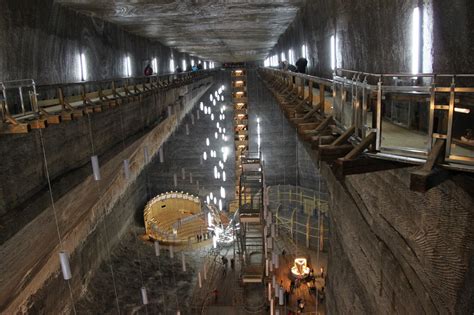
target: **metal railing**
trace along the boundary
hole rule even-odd
[[[443,166],[459,170],[474,171],[474,138],[465,136],[470,128],[474,129],[474,74],[377,74],[341,69],[336,70],[332,79],[321,78],[313,76],[268,68],[260,68],[263,72],[285,83],[289,91],[296,91],[297,95],[306,100],[313,107],[313,95],[319,91],[319,113],[326,117],[331,115],[337,128],[342,132],[354,127],[354,133],[351,139],[352,143],[359,143],[370,133],[376,133],[375,152],[370,156],[404,161],[416,164],[422,164],[429,155],[436,139],[445,139],[446,147]],[[326,103],[332,104],[329,108]]]
[[[217,70],[202,70],[195,72],[188,72],[172,74],[119,78],[104,80],[85,81],[68,83],[37,85],[33,79],[6,81],[0,82],[0,113],[1,123],[19,124],[46,116],[60,113],[66,111],[71,112],[76,111],[76,115],[82,110],[87,110],[87,106],[95,106],[106,102],[120,100],[130,97],[134,97],[161,89],[167,89],[208,75]]]

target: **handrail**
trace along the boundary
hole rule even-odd
[[[180,83],[211,74],[218,69],[210,69],[191,72],[173,73],[148,76],[143,76],[96,80],[38,85],[31,79],[0,81],[0,106],[1,122],[14,127],[12,132],[7,129],[7,133],[27,132],[31,129],[27,121],[45,116],[74,111],[77,115],[81,116],[81,111],[86,110],[87,106],[97,106],[103,103],[140,95],[140,94],[154,91],[164,88],[168,88],[176,82]],[[34,128],[44,128],[47,124],[38,121],[33,124]],[[43,98],[39,100],[39,92],[43,93]]]
[[[471,95],[474,95],[474,74],[442,74],[432,73],[410,74],[405,73],[391,74],[378,74],[337,68],[331,80],[308,75],[265,67],[261,70],[271,77],[276,88],[286,95],[296,95],[288,98],[296,102],[298,98],[303,100],[317,112],[310,111],[309,115],[316,115],[319,120],[331,117],[331,124],[343,132],[353,128],[348,140],[354,145],[358,145],[368,136],[375,137],[373,152],[368,155],[373,157],[419,164],[427,160],[436,139],[446,139],[446,148],[442,166],[451,169],[474,172],[474,149],[472,143],[460,140],[461,127],[455,128],[454,115],[472,114],[460,118],[472,120],[473,104]],[[394,116],[388,115],[388,109],[408,111],[401,121],[406,121],[407,129],[403,131],[396,121],[390,122]],[[320,84],[320,103],[314,109],[313,100],[313,86],[311,82]],[[409,116],[411,114],[410,106],[417,106],[417,129],[413,130],[409,128],[412,121]],[[332,91],[331,108],[327,108],[324,92],[325,88]],[[451,81],[435,82],[436,78],[451,78]],[[405,142],[404,137],[414,137],[411,145]],[[367,82],[369,76],[377,79],[376,84]],[[443,121],[436,115],[437,111],[446,116]],[[394,83],[388,82],[384,78],[393,77]],[[410,81],[403,81],[398,78],[414,78]],[[304,91],[309,91],[308,99]],[[456,78],[462,79],[456,84]],[[397,135],[402,138],[397,141]],[[424,81],[423,78],[432,78]]]

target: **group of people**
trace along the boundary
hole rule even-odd
[[[197,233],[196,238],[197,242],[199,242],[209,239],[209,233],[207,232],[208,233],[198,234]]]
[[[228,263],[228,260],[226,256],[222,256],[222,263],[224,267],[223,272],[224,275],[226,275]],[[235,263],[234,258],[231,258],[230,261],[231,269],[234,269],[235,265]]]
[[[296,61],[295,65],[289,64],[289,62],[285,60],[280,62],[280,64],[279,68],[282,70],[286,71],[290,71],[300,73],[306,73],[306,70],[308,62],[306,58],[302,57]]]
[[[203,70],[203,64],[201,63],[200,63],[193,65],[189,64],[187,67],[186,71],[189,72],[195,72],[199,70]],[[152,67],[150,63],[147,63],[146,67],[145,65],[144,74],[146,76],[150,76],[154,74],[153,68]],[[179,66],[177,66],[175,70],[176,73],[182,73],[183,71],[183,69]]]

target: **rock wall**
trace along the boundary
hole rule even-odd
[[[330,197],[330,208],[331,232],[328,278],[328,309],[331,314],[396,314],[471,314],[474,310],[473,280],[474,234],[472,227],[474,220],[474,194],[472,190],[474,179],[466,175],[458,175],[423,194],[409,190],[409,172],[412,168],[349,176],[342,182],[337,181],[328,167],[323,166],[323,175],[327,180]]]
[[[304,147],[300,142],[295,129],[287,120],[278,106],[273,96],[258,77],[256,71],[250,70],[248,76],[249,110],[249,143],[251,152],[258,152],[258,145],[257,118],[260,118],[260,149],[262,153],[265,165],[265,173],[267,185],[292,185],[306,187],[318,191],[318,185],[321,184],[321,190],[325,192],[324,180],[320,180],[320,176],[311,159]]]
[[[130,56],[131,66],[131,76],[137,76],[142,75],[146,62],[157,57],[159,73],[169,73],[170,58],[175,58],[175,65],[181,65],[183,58],[190,64],[190,58],[188,54],[181,53],[154,41],[128,33],[119,27],[98,18],[75,12],[58,4],[53,0],[34,1],[22,0],[7,0],[2,2],[2,13],[0,17],[0,80],[34,79],[37,84],[43,84],[81,81],[79,54],[85,53],[87,68],[87,80],[95,80],[126,77],[126,70],[124,60],[126,56]]]
[[[109,252],[120,238],[137,211],[142,209],[148,198],[145,179],[142,172],[147,163],[144,152],[146,147],[151,158],[156,155],[160,147],[177,127],[187,113],[207,90],[213,81],[213,77],[207,77],[189,85],[166,92],[162,104],[151,95],[140,102],[129,103],[129,126],[123,146],[121,134],[114,121],[120,121],[119,109],[111,109],[91,118],[97,151],[100,155],[101,181],[94,181],[89,162],[90,144],[80,138],[88,138],[83,134],[84,122],[74,122],[67,131],[62,127],[47,129],[50,148],[47,148],[48,164],[59,176],[51,188],[54,193],[54,208],[49,201],[47,189],[43,189],[41,199],[25,200],[26,204],[35,204],[35,214],[25,207],[24,215],[28,220],[19,215],[9,225],[16,226],[6,234],[0,249],[0,293],[0,311],[8,314],[17,312],[50,313],[69,312],[72,304],[71,298],[78,299],[87,287],[94,270],[103,259],[108,259]],[[69,252],[73,278],[69,281],[71,293],[60,272],[58,254],[61,249]],[[8,144],[10,150],[5,157],[12,165],[15,160],[15,147],[21,147],[40,152],[35,141],[35,132],[24,136],[32,138],[31,143],[24,139],[16,139],[18,145]],[[173,112],[157,124],[156,110],[171,105],[164,100],[173,101]],[[131,178],[126,179],[123,174],[123,159],[130,159]],[[22,172],[22,160],[17,158],[17,178],[27,178]],[[64,162],[70,160],[74,161],[74,167],[81,170],[73,175]],[[41,172],[42,165],[40,161],[37,172]],[[52,161],[56,161],[57,166],[49,165]],[[62,239],[59,244],[58,233]]]
[[[422,31],[422,47],[420,71],[431,73],[473,73],[474,63],[471,57],[474,46],[473,20],[468,17],[474,10],[474,3],[466,0],[458,0],[449,2],[434,0],[363,0],[356,1],[334,0],[314,0],[307,2],[306,6],[300,11],[294,21],[281,37],[269,55],[285,53],[287,60],[290,47],[294,50],[296,61],[301,55],[301,45],[306,44],[308,48],[309,70],[312,74],[328,77],[332,76],[331,61],[331,36],[336,35],[337,67],[375,73],[411,72],[412,22],[412,14],[415,7],[421,8]]]

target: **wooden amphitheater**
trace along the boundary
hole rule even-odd
[[[197,235],[207,232],[206,224],[199,197],[182,192],[173,191],[160,194],[148,202],[145,208],[144,213],[145,228],[147,236],[153,240],[157,240],[162,243],[186,243],[192,240],[196,240]]]

